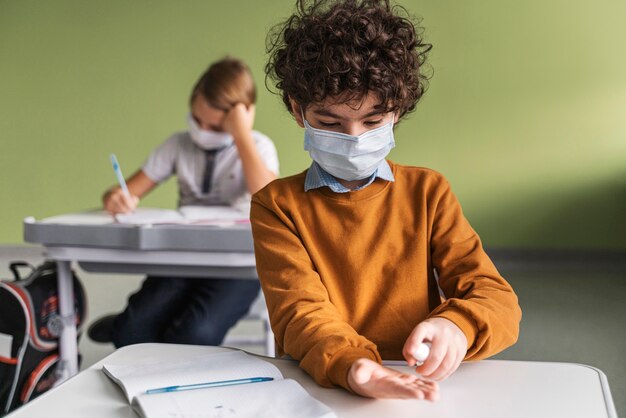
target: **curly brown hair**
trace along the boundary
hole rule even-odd
[[[265,46],[270,58],[265,67],[266,77],[265,84],[271,92],[268,81],[272,80],[290,113],[291,109],[290,98],[306,109],[311,103],[318,103],[330,98],[340,103],[351,103],[361,101],[369,93],[374,93],[379,101],[376,107],[385,112],[399,112],[400,117],[413,110],[427,87],[428,76],[423,69],[426,59],[426,54],[433,46],[423,42],[422,36],[423,29],[416,24],[403,7],[391,5],[389,0],[311,0],[297,0],[297,11],[285,21],[275,26],[268,35]]]

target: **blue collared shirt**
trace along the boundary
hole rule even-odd
[[[390,167],[387,161],[383,160],[374,173],[370,176],[365,184],[354,189],[348,189],[339,182],[338,179],[328,173],[324,170],[315,162],[312,163],[306,175],[304,189],[305,187],[305,192],[310,190],[327,186],[335,193],[344,193],[352,191],[360,190],[370,185],[377,177],[387,181],[393,182],[395,180]]]

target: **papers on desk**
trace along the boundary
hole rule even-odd
[[[272,364],[240,351],[234,351],[207,355],[190,359],[165,363],[139,364],[134,366],[104,365],[102,370],[111,379],[121,387],[132,406],[143,418],[224,417],[251,417],[336,418],[335,414],[325,405],[313,398],[293,379],[284,379],[279,370]],[[275,379],[270,381],[229,386],[206,388],[151,394],[146,394],[146,390],[175,386],[200,384],[209,382],[259,377],[261,376]]]
[[[228,226],[239,224],[249,224],[249,215],[238,209],[227,206],[184,206],[176,210],[139,207],[133,213],[125,214],[120,214],[113,216],[102,210],[96,210],[62,215],[45,218],[41,222],[45,224],[84,225],[103,225],[115,223],[139,225],[182,224]]]
[[[47,224],[79,225],[103,225],[115,222],[115,218],[104,210],[92,210],[86,212],[67,214],[45,218],[40,223]]]
[[[115,216],[117,222],[127,224],[143,225],[150,224],[184,224],[207,225],[231,225],[236,224],[249,223],[249,215],[234,208],[227,206],[184,206],[177,210],[173,210],[150,208],[137,208],[134,213],[126,214],[119,214]]]

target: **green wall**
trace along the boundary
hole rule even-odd
[[[626,249],[626,29],[626,1],[600,0],[592,2],[488,0],[477,2],[403,0],[402,4],[423,18],[428,41],[435,45],[430,58],[435,71],[429,90],[417,110],[396,132],[397,146],[390,157],[398,162],[431,167],[446,174],[463,205],[467,216],[489,247],[531,248]],[[283,175],[299,172],[310,163],[302,147],[302,133],[282,107],[280,99],[264,90],[265,34],[270,27],[292,11],[293,1],[158,1],[0,0],[0,243],[22,243],[21,222],[24,216],[42,217],[99,206],[101,192],[115,181],[107,155],[115,151],[127,175],[140,166],[149,151],[173,131],[184,128],[189,89],[208,63],[228,54],[245,58],[252,68],[260,88],[256,128],[270,135],[278,146]],[[147,206],[174,207],[176,191],[172,180],[144,200]]]

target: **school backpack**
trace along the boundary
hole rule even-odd
[[[59,336],[62,324],[58,309],[57,270],[55,262],[48,261],[36,268],[25,262],[14,262],[9,265],[15,280],[0,281],[0,417],[33,399],[54,386],[58,379],[57,367],[59,356]],[[74,287],[74,302],[78,339],[86,314],[86,303],[84,290],[76,275],[72,272]],[[21,278],[19,270],[26,266],[32,270],[27,277]]]

